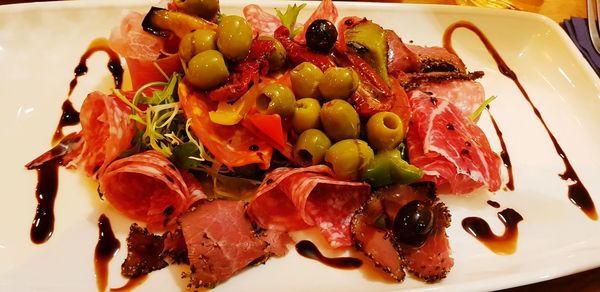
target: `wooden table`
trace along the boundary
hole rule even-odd
[[[558,22],[563,20],[572,16],[582,17],[586,17],[586,0],[544,0],[544,2],[537,12],[546,16]],[[452,5],[456,4],[456,0],[386,0],[382,1],[389,2],[414,3],[441,4]]]

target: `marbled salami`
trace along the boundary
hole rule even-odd
[[[115,96],[110,96],[98,91],[89,94],[83,102],[80,113],[82,142],[80,148],[70,153],[65,157],[65,161],[68,161],[67,167],[75,167],[81,169],[89,176],[96,176],[102,173],[106,166],[114,160],[118,158],[121,153],[129,148],[132,139],[135,133],[135,122],[129,119],[132,110]]]
[[[350,222],[355,210],[367,200],[370,192],[370,186],[366,183],[342,181],[334,178],[331,169],[323,164],[304,168],[279,168],[274,170],[266,176],[253,199],[248,206],[247,213],[263,228],[288,231],[303,229],[312,226],[318,226],[321,233],[333,248],[351,246]]]
[[[99,191],[111,204],[115,208],[130,218],[147,223],[150,229],[161,229],[175,222],[176,217],[185,211],[194,202],[205,197],[198,184],[192,185],[193,176],[186,177],[189,185],[193,186],[194,192],[190,193],[186,180],[174,165],[161,153],[154,150],[150,150],[117,160],[109,165],[99,179]]]
[[[281,20],[276,16],[269,13],[265,11],[259,6],[255,4],[251,4],[243,7],[243,13],[248,23],[252,28],[255,35],[259,35],[272,36],[275,31],[281,24]]]

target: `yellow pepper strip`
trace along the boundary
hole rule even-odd
[[[198,17],[189,15],[181,12],[166,10],[159,10],[154,12],[151,19],[152,24],[162,29],[169,30],[176,34],[180,38],[193,31],[200,29],[217,31],[217,24],[211,22]]]
[[[240,122],[245,116],[255,105],[257,99],[266,84],[264,81],[251,87],[243,96],[238,99],[235,103],[231,104],[225,101],[219,102],[216,111],[209,112],[210,120],[214,123],[227,126],[234,125]]]

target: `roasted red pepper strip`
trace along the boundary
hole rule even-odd
[[[320,54],[311,51],[305,46],[299,44],[293,41],[289,36],[290,34],[288,29],[284,26],[280,26],[274,33],[274,37],[281,42],[287,53],[287,57],[292,63],[296,65],[304,62],[308,62],[312,63],[318,67],[323,71],[331,67],[335,67],[336,66],[331,55]]]
[[[234,66],[228,83],[208,93],[208,97],[212,100],[217,101],[231,101],[237,99],[247,92],[253,82],[257,82],[260,75],[263,75],[267,73],[269,68],[267,59],[274,49],[274,45],[271,41],[254,39],[252,43],[249,56],[242,62]]]
[[[386,111],[391,111],[397,114],[403,120],[406,131],[411,116],[407,95],[396,79],[391,78],[391,87],[387,85],[377,73],[366,61],[356,54],[347,51],[345,52],[336,51],[336,61],[342,65],[352,67],[359,74],[361,81],[357,91],[351,96],[350,101],[362,118],[368,118],[377,112]]]
[[[283,125],[283,122],[280,116],[276,114],[270,115],[256,113],[246,115],[246,119],[242,120],[242,125],[248,129],[258,137],[262,138],[268,143],[288,158],[292,160],[292,147],[287,140],[287,131]]]
[[[270,165],[270,161],[272,154],[272,147],[264,140],[259,138],[247,129],[241,125],[225,126],[214,123],[209,119],[209,112],[216,109],[216,103],[208,99],[205,94],[199,91],[192,91],[186,82],[180,82],[178,90],[181,106],[187,118],[191,120],[191,129],[201,142],[215,158],[218,161],[229,167],[237,167],[252,164],[257,164],[260,168],[267,169]]]

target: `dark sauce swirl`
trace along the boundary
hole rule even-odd
[[[547,134],[551,140],[557,154],[561,159],[565,167],[565,171],[558,176],[569,183],[568,190],[568,197],[571,202],[580,209],[591,219],[596,221],[598,217],[595,205],[588,191],[581,181],[571,164],[566,154],[552,132],[551,132],[541,114],[530,98],[528,94],[520,82],[515,72],[508,66],[494,47],[481,30],[471,23],[464,21],[459,21],[449,26],[446,30],[443,37],[444,47],[452,53],[456,53],[452,47],[451,42],[452,33],[458,28],[465,28],[476,34],[496,63],[500,72],[505,76],[512,80],[518,88],[530,106],[536,116],[545,129]]]
[[[495,119],[491,113],[488,108],[488,113],[492,122],[494,128],[500,143],[502,149],[500,153],[501,158],[505,167],[506,167],[508,174],[508,181],[506,184],[506,188],[511,191],[514,191],[515,187],[514,186],[514,179],[513,175],[512,164],[507,148],[506,144],[503,138],[503,134],[500,129]]]
[[[108,44],[108,40],[104,38],[99,38],[92,41],[85,52],[81,56],[78,64],[74,70],[74,76],[69,85],[69,89],[67,97],[62,106],[62,114],[52,139],[53,144],[59,141],[63,136],[63,128],[66,126],[78,125],[79,121],[79,113],[73,107],[69,98],[78,83],[78,78],[88,73],[87,61],[93,54],[99,51],[105,52],[109,58],[107,65],[108,70],[112,75],[115,86],[115,88],[120,89],[122,85],[123,75],[124,71],[118,54],[111,49]]]
[[[30,236],[32,243],[39,244],[45,243],[52,235],[54,230],[54,224],[55,220],[54,213],[54,205],[58,187],[58,169],[61,163],[60,159],[53,159],[35,168],[37,173],[37,180],[36,193],[37,205],[35,214],[30,231]]]
[[[132,291],[135,288],[139,286],[144,283],[147,278],[148,274],[133,278],[129,278],[127,282],[122,286],[117,288],[111,288],[110,291],[111,292]]]
[[[504,255],[512,254],[516,251],[518,235],[518,223],[523,220],[523,217],[513,209],[507,208],[502,211],[497,213],[498,217],[505,227],[504,233],[500,236],[495,235],[491,230],[489,225],[484,219],[477,217],[468,217],[462,220],[462,225],[463,229],[473,236],[491,250],[497,254]]]
[[[108,264],[120,247],[120,242],[114,235],[109,219],[103,214],[98,219],[99,236],[97,244],[95,249],[94,258],[95,269],[97,285],[99,291],[105,291],[108,283]]]
[[[355,269],[361,267],[362,261],[359,259],[351,257],[345,257],[333,258],[325,257],[311,241],[306,240],[302,240],[295,245],[296,251],[301,255],[307,258],[313,259],[331,267],[342,269]]]

